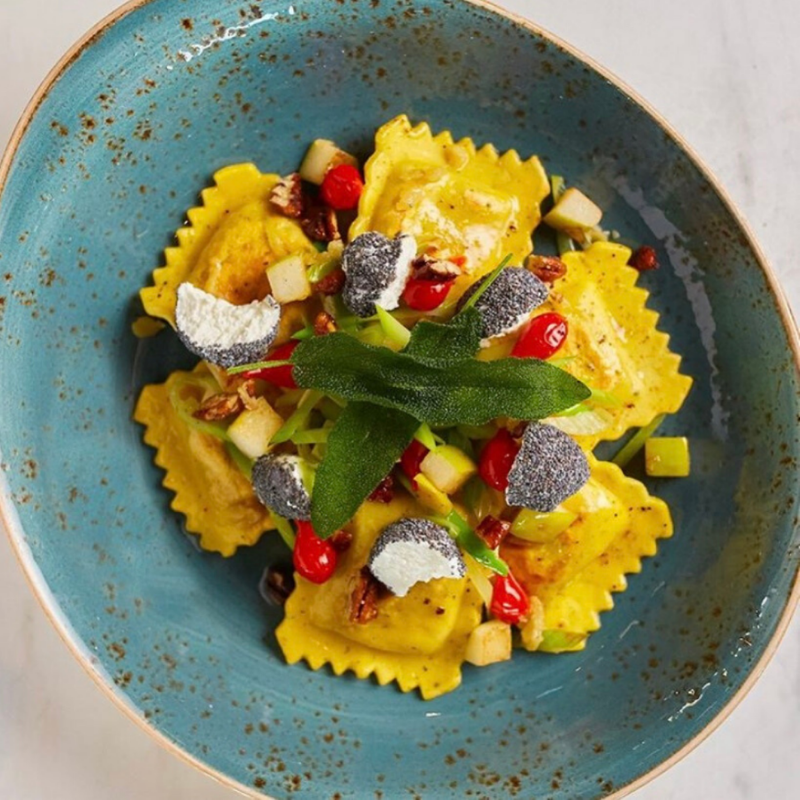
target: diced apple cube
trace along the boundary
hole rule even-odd
[[[435,514],[442,516],[446,516],[453,510],[453,506],[448,496],[436,487],[424,474],[420,473],[415,477],[416,487],[415,494],[420,503]]]
[[[466,661],[476,666],[484,666],[503,661],[510,660],[512,652],[512,643],[511,626],[498,620],[491,620],[478,626],[471,632],[464,657]]]
[[[334,142],[324,139],[317,139],[310,146],[299,169],[299,173],[302,179],[317,185],[321,185],[327,172],[333,167],[346,164],[358,167],[358,160],[353,156],[337,147]]]
[[[251,459],[256,459],[270,451],[270,442],[272,438],[283,425],[285,420],[261,397],[254,408],[244,410],[228,428],[227,433],[232,443],[246,456]]]
[[[272,295],[278,303],[283,304],[303,300],[309,297],[312,292],[311,285],[308,279],[306,267],[302,257],[297,254],[280,259],[268,267],[266,272],[270,285]]]
[[[449,445],[441,445],[427,454],[420,466],[421,471],[431,482],[438,489],[446,494],[451,494],[457,491],[477,470],[475,463],[459,448]]]
[[[602,218],[603,212],[597,205],[578,189],[569,187],[563,194],[551,210],[544,218],[544,222],[553,228],[569,233],[573,231],[585,231],[598,225]]]
[[[544,628],[545,620],[544,607],[541,601],[534,595],[530,595],[531,610],[530,617],[520,629],[520,640],[524,649],[531,651],[537,650],[542,643],[544,636]]]
[[[651,437],[645,443],[645,470],[647,475],[653,477],[687,477],[690,473],[690,458],[688,441],[686,437]]]

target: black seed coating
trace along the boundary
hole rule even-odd
[[[252,483],[255,494],[261,503],[280,516],[293,520],[310,520],[311,515],[310,498],[303,483],[297,475],[294,465],[301,462],[298,456],[268,454],[259,458],[254,465],[252,475]]]
[[[277,327],[270,334],[256,341],[245,343],[238,343],[227,348],[216,345],[203,346],[193,342],[187,333],[178,328],[177,332],[181,341],[190,352],[207,361],[225,369],[261,361],[266,357],[277,333]]]
[[[374,544],[370,554],[368,564],[371,569],[375,561],[386,549],[397,543],[413,543],[423,547],[437,551],[448,560],[452,568],[452,577],[463,577],[466,573],[466,567],[460,550],[445,528],[425,518],[404,518],[384,529]]]
[[[355,239],[344,249],[342,266],[346,276],[342,297],[345,304],[353,313],[360,317],[367,317],[376,313],[375,304],[381,294],[395,279],[401,270],[406,270],[410,264],[401,259],[405,236],[390,239],[377,232],[366,232]]]
[[[182,316],[181,312],[182,296],[179,290],[175,313],[176,319],[176,329],[180,340],[188,350],[203,359],[226,369],[262,360],[267,354],[277,334],[279,326],[279,320],[265,336],[253,341],[237,343],[228,347],[224,347],[218,344],[204,345],[198,343],[192,339],[191,331],[185,330],[181,323]],[[241,307],[231,306],[230,314],[244,313]]]
[[[481,295],[474,307],[481,313],[483,324],[482,337],[487,338],[499,336],[512,330],[519,326],[520,316],[529,314],[547,300],[549,292],[547,285],[528,270],[520,267],[506,267],[499,275],[489,288]],[[459,300],[458,311],[487,279],[483,278],[471,286]]]
[[[566,499],[576,493],[589,480],[589,468],[586,456],[574,440],[564,432],[550,425],[532,422],[526,428],[522,441],[522,446],[515,459],[508,477],[508,486],[506,490],[506,499],[509,505],[523,507],[542,512],[550,512]]]

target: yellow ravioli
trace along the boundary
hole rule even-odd
[[[224,556],[232,556],[238,547],[254,545],[264,532],[274,527],[268,511],[255,497],[249,481],[235,465],[221,441],[210,435],[192,429],[181,420],[170,402],[170,390],[190,373],[177,371],[172,373],[164,384],[146,386],[140,395],[133,418],[146,427],[144,441],[156,449],[155,463],[166,471],[163,486],[175,493],[171,505],[173,510],[185,516],[185,527],[190,532],[199,535],[200,546],[205,550],[217,552]],[[207,373],[205,365],[201,362],[192,374]]]
[[[272,210],[269,201],[270,193],[280,178],[274,174],[261,174],[253,164],[240,164],[227,167],[217,172],[214,177],[216,185],[202,192],[203,205],[190,210],[187,215],[190,224],[176,231],[178,246],[165,249],[166,266],[155,270],[153,274],[154,284],[141,290],[140,294],[145,310],[150,316],[163,319],[173,326],[177,287],[187,281],[216,296],[238,305],[265,298],[270,288],[265,271],[272,263],[289,254],[300,253],[315,254],[314,248],[296,220],[290,219]]]
[[[613,608],[612,592],[624,591],[627,585],[625,574],[641,572],[641,558],[656,555],[658,539],[671,537],[673,531],[671,517],[667,504],[649,494],[643,484],[626,476],[613,464],[598,461],[590,455],[591,478],[582,490],[562,504],[577,515],[575,522],[555,540],[546,544],[530,544],[508,539],[500,549],[515,576],[530,593],[539,597],[545,607],[545,629],[586,635],[600,627],[599,612]],[[581,649],[586,645],[584,640],[569,649]]]
[[[649,293],[635,285],[639,273],[627,264],[632,251],[620,245],[601,242],[582,252],[567,253],[563,258],[568,267],[566,276],[556,282],[550,300],[538,311],[556,310],[569,320],[569,335],[557,357],[576,357],[563,368],[594,388],[611,392],[620,402],[620,406],[608,408],[612,421],[606,430],[595,436],[574,437],[589,451],[601,440],[616,440],[632,427],[644,427],[660,414],[678,412],[691,387],[692,379],[679,373],[681,357],[669,350],[669,335],[657,330],[658,314],[645,306]]]
[[[518,265],[532,250],[531,235],[541,218],[539,204],[550,192],[544,169],[536,156],[523,162],[513,149],[500,156],[493,146],[487,145],[478,150],[469,138],[454,143],[451,133],[446,131],[433,136],[427,123],[413,127],[404,114],[380,127],[376,135],[375,151],[365,166],[365,189],[359,205],[359,214],[350,231],[351,239],[371,229],[389,236],[406,233],[415,235],[420,251],[432,246],[445,256],[465,256],[468,276],[461,277],[451,296],[456,299],[478,275],[491,270],[509,253]]]
[[[386,526],[403,517],[424,516],[424,512],[410,497],[400,497],[388,504],[366,502],[352,522],[353,544],[341,557],[334,576],[325,584],[315,585],[298,576],[297,585],[285,606],[285,617],[275,634],[289,664],[305,660],[314,671],[329,663],[336,675],[350,670],[363,680],[373,674],[381,686],[395,680],[402,691],[407,692],[418,688],[424,699],[430,699],[456,688],[461,682],[461,666],[470,632],[480,623],[482,602],[467,579],[440,579],[415,585],[405,597],[388,596],[379,601],[377,618],[365,625],[349,621],[351,596],[360,572],[378,535]]]

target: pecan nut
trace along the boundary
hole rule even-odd
[[[313,285],[313,290],[324,295],[334,295],[340,293],[344,286],[346,278],[344,271],[340,268],[338,268]]]
[[[451,260],[431,256],[426,254],[419,257],[413,261],[412,266],[415,278],[424,280],[439,281],[451,280],[462,275],[462,268]]]
[[[351,597],[350,616],[350,621],[360,624],[365,624],[375,619],[378,615],[378,602],[380,591],[380,584],[371,573],[368,568],[364,567],[359,574]]]
[[[511,523],[506,521],[502,521],[488,514],[481,522],[477,528],[476,533],[486,544],[491,549],[495,549],[509,534],[511,530]]]
[[[567,267],[563,260],[554,256],[530,255],[526,261],[526,267],[530,271],[538,278],[546,283],[552,283],[556,280],[561,278],[567,273]]]
[[[193,413],[194,418],[204,421],[216,421],[223,420],[240,413],[244,410],[244,402],[241,396],[237,393],[220,393],[207,398]]]
[[[394,497],[394,479],[392,475],[387,475],[369,496],[370,501],[382,503],[388,503],[392,501]]]
[[[657,254],[654,248],[649,246],[641,246],[632,255],[629,261],[629,265],[640,271],[647,271],[659,268]]]
[[[285,216],[296,219],[303,218],[305,207],[305,202],[301,179],[299,173],[294,173],[282,178],[274,187],[270,195],[270,202],[273,207]]]
[[[341,238],[335,211],[330,207],[320,204],[310,204],[304,211],[300,220],[301,228],[308,237],[315,241],[328,242],[337,240]]]
[[[315,319],[313,328],[315,336],[323,336],[337,331],[337,327],[336,322],[333,316],[324,311],[318,313]]]
[[[351,546],[353,537],[349,531],[345,530],[337,530],[330,538],[330,544],[338,553],[345,552]]]

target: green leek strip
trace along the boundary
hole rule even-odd
[[[170,388],[169,399],[174,410],[181,420],[192,429],[212,436],[224,442],[230,441],[226,428],[216,424],[197,419],[193,415],[200,405],[195,398],[185,398],[181,396],[181,391],[190,386],[200,389],[209,389],[208,381],[187,379],[187,380],[178,381]]]
[[[453,427],[448,430],[446,443],[459,449],[472,459],[475,460],[476,456],[472,442],[464,433],[460,431],[458,427]]]
[[[587,402],[596,406],[613,408],[614,407],[622,407],[622,401],[615,395],[611,392],[590,387],[591,395]]]
[[[436,438],[428,425],[423,423],[417,430],[414,435],[414,439],[418,441],[429,450],[434,450],[437,446]]]
[[[612,460],[612,462],[623,469],[642,448],[647,440],[654,434],[665,418],[666,414],[657,415],[647,426],[639,429],[624,446],[620,449]]]
[[[411,332],[395,318],[391,313],[379,306],[376,306],[376,312],[379,324],[389,342],[399,349],[404,348],[408,343],[411,337]]]
[[[485,483],[476,475],[467,481],[462,490],[462,501],[467,508],[473,515],[477,516],[477,511],[484,489]]]
[[[270,510],[270,515],[276,529],[288,548],[292,551],[294,550],[296,535],[291,523],[286,519],[276,514],[274,511]]]
[[[318,405],[318,409],[326,420],[334,422],[340,417],[343,409],[343,404],[337,403],[331,396],[324,396]]]
[[[305,389],[292,389],[286,391],[276,399],[273,405],[276,408],[280,408],[288,406],[296,406],[301,400],[306,391]]]
[[[253,462],[238,449],[232,442],[228,441],[225,445],[226,450],[234,463],[237,467],[245,476],[248,480],[252,480],[252,474]]]
[[[296,444],[326,444],[330,435],[331,427],[297,432],[289,439]]]
[[[286,421],[283,425],[272,438],[270,444],[274,445],[286,442],[292,439],[295,434],[298,433],[307,422],[313,409],[322,397],[322,393],[314,390],[307,390],[304,394],[296,410]]]
[[[234,375],[246,372],[270,368],[286,366],[292,366],[293,362],[290,360],[271,360],[267,361],[255,362],[230,368],[227,371],[229,375]]]
[[[448,528],[459,546],[475,560],[495,572],[503,576],[508,575],[508,566],[494,551],[490,549],[456,510],[450,512],[443,522],[444,526]]]
[[[477,290],[472,294],[461,309],[461,313],[475,306],[480,298],[490,287],[495,281],[503,270],[512,259],[512,255],[508,254],[488,276],[481,284]]]
[[[561,231],[556,231],[556,239],[559,255],[563,255],[576,249],[574,241],[565,233]],[[552,175],[550,180],[553,203],[557,203],[566,190],[565,180],[561,175]]]
[[[336,259],[327,259],[314,264],[307,269],[307,277],[310,284],[316,284],[335,271],[340,265],[340,261]]]
[[[353,334],[357,333],[360,329],[363,320],[351,312],[345,304],[340,294],[337,294],[329,300],[330,306],[330,310],[326,308],[332,314],[339,329],[346,333]]]
[[[302,341],[309,338],[313,337],[315,335],[312,327],[306,326],[293,334],[291,337],[292,340],[298,341]]]
[[[464,436],[470,439],[483,440],[491,439],[497,433],[498,427],[494,424],[486,424],[481,426],[469,425],[458,425],[457,428]]]

